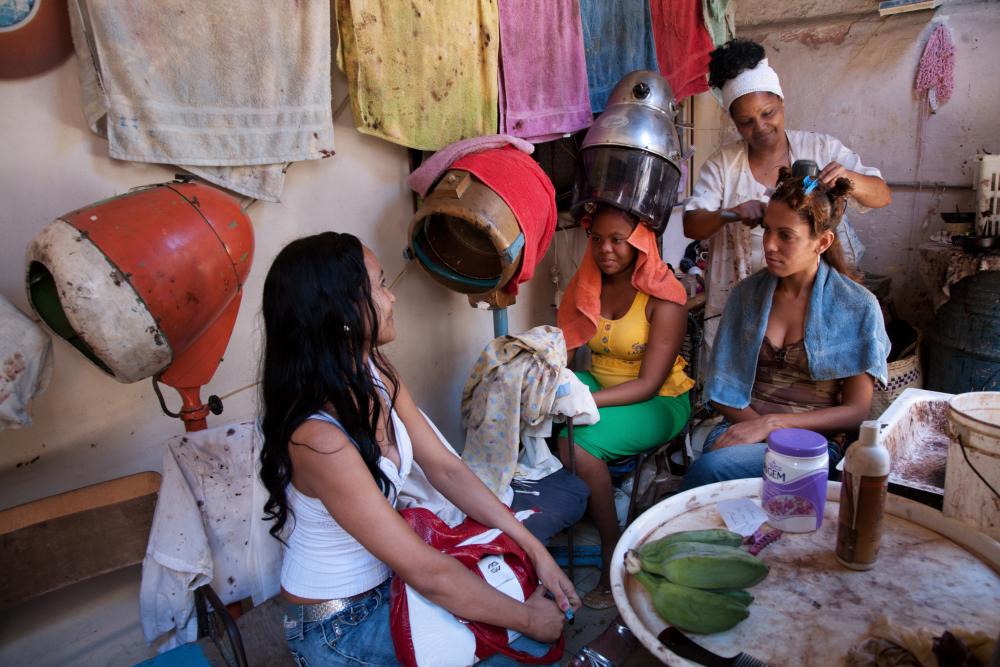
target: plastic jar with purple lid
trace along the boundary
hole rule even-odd
[[[827,438],[821,434],[803,429],[790,428],[775,430],[768,437],[764,466],[761,502],[772,526],[786,532],[809,532],[818,529],[822,523],[826,497],[829,460]]]

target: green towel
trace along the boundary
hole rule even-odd
[[[730,0],[702,0],[704,22],[714,44],[718,46],[735,37],[735,3]]]
[[[499,15],[496,3],[489,0],[467,0],[463,2],[435,2],[431,0],[337,0],[337,19],[340,41],[338,64],[347,76],[355,124],[359,131],[416,149],[434,151],[465,138],[498,133],[498,83]]]

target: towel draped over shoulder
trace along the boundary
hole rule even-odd
[[[588,246],[581,261],[580,268],[570,281],[565,292],[557,314],[557,324],[562,329],[568,349],[574,349],[586,343],[595,333],[600,316],[601,272]],[[638,224],[627,242],[639,252],[632,275],[632,285],[638,290],[656,298],[682,305],[686,304],[686,294],[669,265],[661,260],[654,233],[645,224]]]
[[[887,362],[890,346],[879,304],[871,292],[821,261],[811,293],[805,322],[804,341],[811,377],[818,381],[848,378],[863,373],[871,375],[881,387],[887,382]],[[740,282],[732,291],[726,304],[709,364],[705,392],[706,400],[742,410],[750,404],[751,392],[755,378],[758,355],[765,333],[778,278],[763,270]]]

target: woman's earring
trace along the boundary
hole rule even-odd
[[[344,333],[348,333],[350,332],[350,328],[346,323],[345,325],[344,323],[343,328]]]

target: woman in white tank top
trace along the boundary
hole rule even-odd
[[[265,325],[262,391],[264,444],[261,456],[261,478],[270,495],[264,513],[275,521],[271,533],[286,543],[282,572],[282,594],[290,605],[285,618],[286,636],[294,655],[310,665],[397,665],[389,629],[388,580],[394,572],[428,599],[460,617],[509,628],[525,635],[513,646],[543,656],[549,643],[560,637],[566,609],[580,606],[574,587],[549,554],[461,461],[443,446],[378,347],[396,338],[391,295],[375,255],[353,235],[328,232],[291,242],[276,256],[265,281],[262,307]],[[442,495],[480,523],[503,530],[523,548],[534,563],[542,584],[524,604],[495,590],[454,559],[426,545],[395,510],[396,495],[415,460]],[[512,664],[498,655],[479,664]]]

